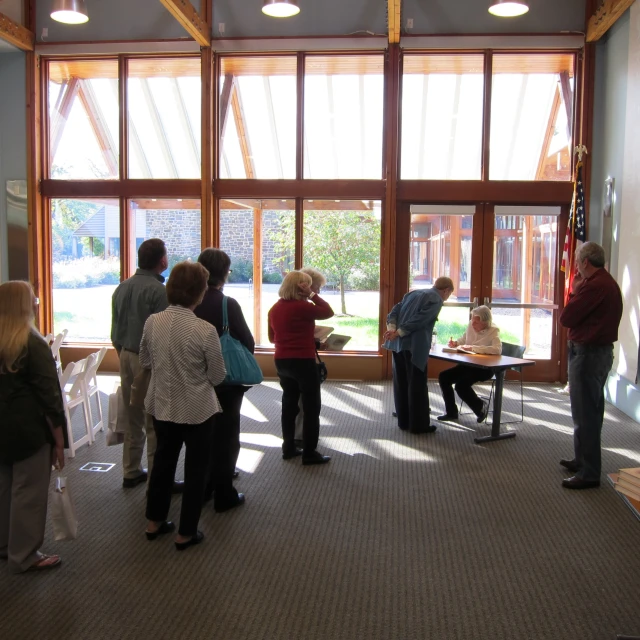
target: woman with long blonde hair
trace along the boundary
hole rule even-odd
[[[66,433],[66,423],[55,361],[48,345],[34,325],[37,302],[30,284],[22,281],[10,281],[0,285],[0,429],[0,557],[7,559],[10,570],[15,573],[53,568],[60,565],[61,557],[42,554],[39,550],[44,538],[51,465],[56,464],[60,469],[64,467],[64,452]]]

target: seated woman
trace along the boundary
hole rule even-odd
[[[181,262],[174,266],[167,283],[167,295],[169,306],[166,310],[150,316],[144,326],[139,355],[141,368],[151,369],[151,377],[144,407],[152,417],[157,439],[157,447],[148,490],[146,515],[148,520],[146,536],[149,541],[174,530],[176,525],[167,520],[176,468],[183,444],[186,448],[184,467],[185,481],[178,534],[175,539],[175,548],[181,551],[202,541],[205,535],[197,529],[204,497],[214,425],[214,417],[221,409],[214,388],[222,383],[227,374],[216,327],[194,315],[194,309],[203,301],[210,273],[201,263]]]
[[[215,511],[222,512],[244,504],[246,497],[232,486],[236,465],[241,447],[240,440],[241,409],[244,394],[250,387],[223,383],[214,387],[222,412],[215,415],[211,452],[210,464],[205,492],[205,502],[213,497]],[[202,302],[194,311],[195,315],[214,326],[219,336],[223,334],[223,288],[230,272],[231,260],[225,252],[216,248],[206,248],[197,259],[209,272],[208,287]],[[253,354],[255,347],[255,341],[245,320],[240,304],[234,298],[227,298],[228,326],[230,335],[241,342]]]
[[[479,423],[485,421],[488,410],[488,402],[481,400],[472,388],[474,383],[489,380],[493,374],[489,369],[472,367],[464,365],[458,365],[440,373],[439,382],[445,404],[445,414],[437,417],[440,421],[455,420],[459,417],[453,388],[454,384],[459,397],[467,404],[476,415]],[[498,328],[492,325],[492,314],[490,309],[485,305],[473,308],[471,320],[463,336],[458,341],[450,340],[447,346],[452,347],[461,346],[478,354],[500,355],[502,348]]]

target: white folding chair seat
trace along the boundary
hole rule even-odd
[[[90,428],[91,442],[95,441],[95,434],[99,431],[104,431],[104,424],[97,377],[97,371],[107,351],[105,346],[97,352],[90,354],[87,358],[84,372],[82,389],[91,415]],[[91,407],[91,397],[96,395],[96,400],[98,416],[99,420],[97,422],[93,419],[93,415]]]
[[[84,392],[84,380],[85,374],[86,358],[75,363],[69,363],[59,378],[61,387],[65,414],[67,422],[67,429],[69,444],[69,456],[74,458],[76,449],[85,444],[92,444],[91,419],[90,407]],[[74,441],[71,419],[71,409],[80,405],[82,406],[86,432],[82,437]]]

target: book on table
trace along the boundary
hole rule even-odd
[[[629,484],[623,481],[621,482],[619,478],[618,481],[614,485],[615,490],[636,501],[640,502],[640,489],[636,488],[629,488]]]
[[[640,491],[640,468],[626,468],[619,470],[619,479],[624,481],[634,486],[639,493]]]
[[[335,329],[332,327],[320,325],[316,325],[314,328],[314,339],[319,342],[324,342],[327,338]]]
[[[337,334],[334,333],[329,336],[324,343],[326,350],[333,351],[339,351],[343,349],[346,344],[350,341],[351,337],[349,336]]]
[[[465,349],[461,346],[455,347],[450,347],[446,346],[442,348],[443,353],[444,352],[451,353],[463,353],[469,355],[477,355],[470,349]]]

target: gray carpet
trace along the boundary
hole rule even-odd
[[[400,639],[613,640],[616,633],[640,634],[640,523],[607,482],[601,489],[575,493],[561,488],[560,457],[571,457],[572,444],[568,398],[545,384],[526,388],[527,416],[515,439],[475,446],[473,436],[490,430],[469,415],[458,425],[440,425],[435,435],[415,436],[399,431],[391,414],[393,406],[390,383],[326,383],[323,387],[321,450],[334,456],[329,466],[309,468],[281,459],[279,434],[280,388],[271,380],[247,393],[243,410],[241,472],[236,486],[248,496],[245,506],[221,515],[206,507],[199,526],[207,536],[202,545],[177,554],[170,535],[149,543],[144,536],[145,488],[121,489],[121,447],[106,448],[103,433],[92,447],[82,447],[67,468],[80,519],[78,540],[54,543],[48,527],[44,550],[62,554],[64,565],[55,572],[12,576],[0,566],[0,639],[143,639],[318,640]],[[604,471],[640,465],[640,426],[609,405],[603,437]],[[108,474],[79,471],[88,461],[117,463]],[[506,408],[517,411],[519,388],[509,386]],[[431,397],[434,412],[441,412],[442,402],[433,384]],[[177,520],[180,500],[175,497],[171,516]]]

